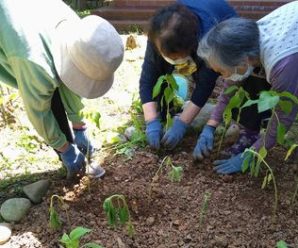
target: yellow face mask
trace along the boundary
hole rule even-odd
[[[173,65],[175,66],[175,72],[179,74],[181,74],[185,76],[189,76],[193,74],[193,73],[197,71],[197,66],[196,64],[191,57],[188,57],[188,58],[184,63],[180,64]]]

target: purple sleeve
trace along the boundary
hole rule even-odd
[[[223,117],[223,113],[225,109],[227,104],[229,103],[231,96],[224,93],[225,90],[231,86],[228,82],[224,80],[224,84],[223,89],[218,99],[218,102],[215,107],[211,114],[210,119],[220,123],[222,121]]]
[[[277,92],[281,92],[285,91],[289,92],[297,97],[298,95],[298,72],[297,68],[298,60],[298,52],[283,59],[276,64],[273,69],[270,76],[270,81],[272,85],[272,90]],[[296,118],[298,110],[298,106],[293,104],[293,108],[291,113],[289,114],[284,113],[281,109],[277,107],[276,110],[277,117],[273,114],[269,123],[265,137],[262,137],[258,140],[253,145],[258,151],[264,144],[267,150],[271,148],[276,144],[277,131],[277,127],[278,123],[277,116],[279,120],[285,126],[287,130],[289,129]]]

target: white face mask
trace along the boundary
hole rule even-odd
[[[192,57],[188,56],[187,57],[175,60],[172,59],[162,55],[162,56],[166,62],[167,61],[169,64],[174,65],[178,65],[187,63],[191,58]]]
[[[248,67],[247,71],[243,74],[239,74],[237,73],[237,69],[235,69],[235,73],[230,76],[226,78],[225,79],[229,80],[234,81],[236,82],[245,80],[247,78],[253,73],[254,67],[250,65],[248,65]]]

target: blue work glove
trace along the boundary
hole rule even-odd
[[[89,159],[94,151],[94,148],[91,143],[89,139],[88,138],[86,129],[73,129],[75,138],[74,141],[74,142],[77,146],[80,151],[85,155],[87,155],[87,150],[88,152],[88,157]]]
[[[196,160],[202,161],[205,157],[208,157],[213,148],[214,137],[215,127],[209,125],[205,125],[197,141],[196,147],[195,148],[193,152],[193,158]]]
[[[146,132],[147,140],[151,148],[158,150],[160,147],[160,141],[162,134],[162,126],[159,119],[154,119],[146,124]]]
[[[85,157],[80,151],[76,145],[70,144],[69,145],[66,151],[60,154],[61,159],[64,165],[67,169],[67,179],[71,179],[75,178],[78,173],[84,172],[85,166]]]
[[[181,141],[187,129],[188,125],[188,124],[185,123],[178,118],[177,117],[174,121],[173,126],[166,132],[161,141],[164,146],[165,147],[171,150],[175,148],[177,144]]]
[[[252,157],[252,155],[251,154],[246,152],[247,153],[241,153],[229,159],[225,160],[218,160],[213,162],[213,164],[217,166],[214,169],[217,173],[222,174],[230,174],[240,172],[242,171],[242,167],[243,163],[246,159],[251,159]]]

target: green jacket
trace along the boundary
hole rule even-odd
[[[56,52],[53,43],[56,25],[63,20],[70,18],[78,18],[75,12],[70,9],[62,0],[0,0],[0,82],[19,89],[19,92],[23,100],[28,117],[36,130],[45,140],[49,145],[56,149],[62,146],[66,142],[66,138],[60,129],[56,120],[51,110],[51,99],[55,90],[58,88],[69,120],[73,122],[79,122],[83,119],[78,115],[83,106],[80,97],[69,90],[61,81],[57,75],[52,55]]]

